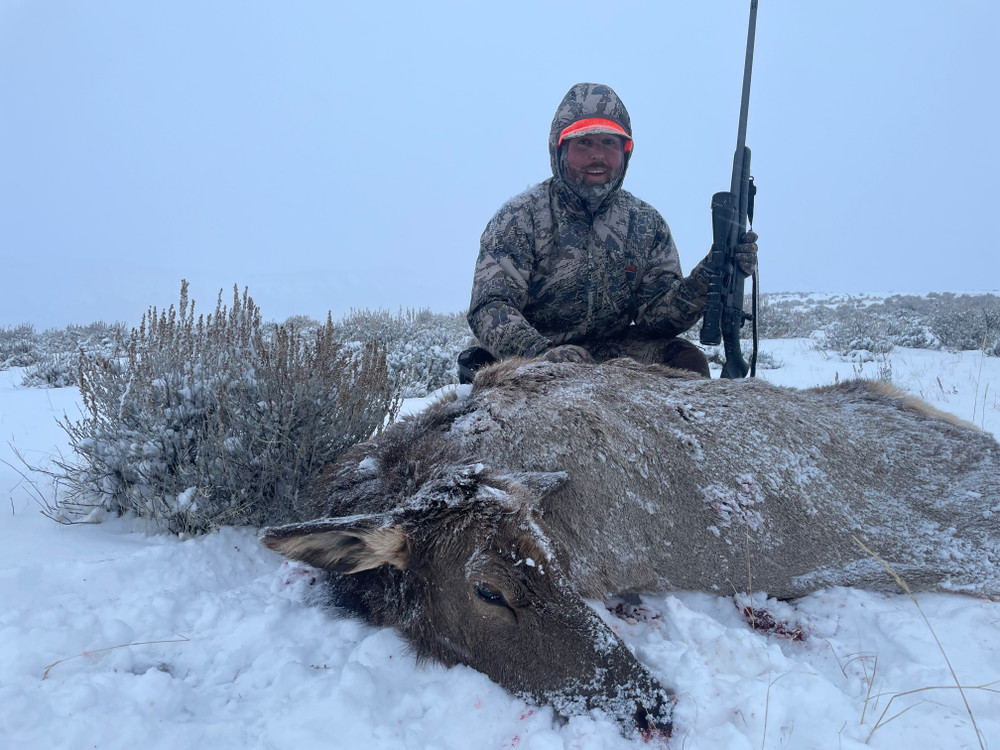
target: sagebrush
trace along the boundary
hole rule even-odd
[[[15,367],[24,367],[34,363],[38,360],[37,339],[33,325],[26,323],[0,329],[0,370]]]
[[[980,350],[988,356],[1000,356],[1000,297],[993,294],[931,293],[925,296],[895,295],[884,298],[859,296],[762,295],[759,313],[760,338],[801,338],[819,335],[824,347],[844,355],[860,351],[883,354],[898,346],[902,347],[953,350]],[[749,326],[744,326],[743,335],[748,336]]]
[[[457,359],[460,352],[469,345],[471,333],[464,313],[441,314],[425,310],[408,310],[393,314],[386,311],[354,310],[337,324],[338,334],[343,342],[378,340],[386,345],[388,366],[398,381],[404,398],[422,397],[444,386],[458,382]]]
[[[223,306],[221,292],[214,313],[196,318],[183,281],[179,305],[161,313],[152,307],[127,337],[120,336],[112,356],[80,354],[78,379],[83,405],[82,419],[61,421],[69,437],[75,460],[58,463],[63,497],[53,512],[68,518],[100,510],[151,518],[158,527],[177,533],[198,533],[226,525],[262,525],[293,516],[300,496],[319,470],[351,445],[376,433],[397,414],[400,396],[386,363],[386,347],[376,340],[344,345],[331,320],[305,334],[292,325],[276,326],[265,336],[259,311],[246,289],[241,296],[235,287],[231,309]]]

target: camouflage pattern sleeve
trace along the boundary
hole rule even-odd
[[[534,243],[532,237],[530,210],[526,204],[519,204],[515,199],[504,205],[492,219],[482,235],[480,251],[476,266],[468,317],[469,325],[482,346],[499,358],[514,356],[535,357],[550,348],[552,344],[527,321],[522,312],[529,297],[529,281],[533,263]]]
[[[664,220],[657,214],[658,224],[648,261],[637,291],[638,311],[636,317],[636,323],[642,331],[667,336],[676,336],[691,328],[703,314],[709,283],[705,260],[701,261],[687,278],[682,276],[677,250],[670,229]]]

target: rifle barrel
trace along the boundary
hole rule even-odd
[[[737,146],[734,155],[734,164],[731,188],[731,192],[738,195],[744,176],[742,172],[744,150],[746,143],[746,136],[753,57],[758,0],[751,0],[745,61],[740,110]]]

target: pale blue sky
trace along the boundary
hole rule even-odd
[[[545,140],[553,111],[568,87],[582,80],[613,85],[631,111],[636,146],[625,187],[658,208],[675,232],[685,272],[702,258],[710,244],[709,196],[730,186],[749,1],[604,3],[507,2],[383,3],[90,0],[0,0],[0,243],[0,326],[30,321],[38,328],[102,320],[136,322],[147,306],[176,302],[181,278],[188,278],[201,311],[209,311],[219,289],[247,285],[266,317],[341,315],[352,308],[425,308],[448,312],[466,308],[480,232],[503,200],[550,175]],[[928,0],[760,0],[748,137],[758,192],[761,283],[764,291],[914,292],[1000,289],[996,242],[1000,65],[994,53],[1000,28],[1000,4],[994,0],[939,2]]]

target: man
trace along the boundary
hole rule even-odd
[[[676,247],[666,222],[655,209],[621,188],[633,147],[630,119],[624,104],[609,86],[584,82],[571,87],[557,110],[548,136],[552,177],[509,200],[496,214],[483,232],[467,320],[481,346],[463,352],[459,359],[461,382],[470,382],[475,369],[496,359],[512,356],[543,357],[551,361],[600,361],[625,355],[646,363],[658,362],[710,376],[707,359],[700,349],[677,336],[692,327],[703,314],[709,280],[706,257],[687,278],[682,276]],[[738,261],[743,272],[750,276],[756,268],[756,233],[741,234]]]

